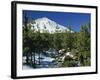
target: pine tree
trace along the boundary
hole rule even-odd
[[[78,56],[82,66],[88,65],[91,63],[87,64],[85,60],[90,59],[90,33],[89,26],[90,28],[89,24],[88,27],[85,23],[85,25],[82,25],[80,29],[80,32],[78,33],[77,40],[77,48],[79,52]]]
[[[34,42],[33,44],[34,36],[34,30],[30,29],[33,27],[29,21],[28,23],[29,18],[28,17],[27,18],[25,14],[25,21],[23,27],[23,55],[26,55],[26,63],[31,65],[32,66],[33,66],[33,62],[32,57],[33,54],[31,54],[35,51],[33,49],[34,47]],[[34,58],[34,66],[35,64],[35,56]],[[31,59],[28,58],[31,57]],[[35,22],[34,21],[34,23],[35,23]]]
[[[62,48],[61,43],[62,41],[61,36],[61,32],[60,34],[58,30],[56,30],[56,32],[54,34],[53,41],[54,47],[57,51],[58,50]]]
[[[74,44],[73,46],[74,40],[74,36],[72,32],[71,34],[71,28],[68,32],[67,29],[64,34],[63,32],[63,40],[62,45],[67,51],[69,49],[70,52],[72,48],[73,50]]]

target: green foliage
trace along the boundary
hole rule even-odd
[[[62,67],[73,67],[77,66],[77,63],[74,59],[73,61],[70,57],[70,60],[66,59],[65,60],[62,65]]]
[[[38,31],[36,31],[32,25],[26,21],[26,22],[23,26],[23,56],[26,56],[27,58],[27,62],[30,61],[32,65],[33,66],[35,67],[35,53],[39,53],[40,56],[40,53],[46,51],[51,48],[53,48],[57,50],[57,51],[61,49],[66,49],[64,50],[69,51],[75,56],[75,60],[72,60],[69,56],[69,58],[67,57],[64,61],[62,65],[62,66],[66,66],[71,67],[76,65],[76,62],[74,61],[80,61],[81,66],[90,66],[91,64],[91,60],[90,62],[91,57],[90,46],[90,40],[91,42],[90,37],[91,39],[90,32],[91,32],[90,29],[90,25],[89,23],[81,26],[80,31],[81,32],[71,32],[66,30],[65,32],[58,32],[60,31],[56,30],[55,33],[50,34],[48,30],[43,30],[43,33],[40,32],[39,28],[38,26]],[[32,62],[32,55],[34,55],[34,65]],[[28,20],[34,24],[35,22],[30,19]],[[28,59],[28,58],[31,54],[31,60]],[[34,54],[32,54],[33,52]]]
[[[91,56],[89,55],[91,55],[90,52],[90,29],[89,31],[90,27],[88,24],[88,26],[86,25],[82,25],[80,31],[77,36],[77,49],[79,52],[78,53],[78,57],[81,63],[81,66],[89,66],[90,65],[90,61],[89,61]],[[88,62],[87,60],[88,58]],[[87,63],[88,63],[88,64],[87,65]]]
[[[23,50],[23,56],[26,56],[29,50],[29,47],[25,47]]]
[[[62,44],[62,37],[61,33],[60,33],[56,31],[53,35],[53,47],[57,50],[61,49],[62,47],[61,42]]]

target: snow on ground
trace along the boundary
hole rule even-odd
[[[23,67],[21,68],[26,69],[33,69],[33,68],[27,65],[23,64]]]

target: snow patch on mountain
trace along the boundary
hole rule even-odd
[[[51,20],[46,17],[42,17],[44,18],[39,18],[34,21],[36,22],[32,24],[31,22],[32,28],[32,29],[36,29],[34,30],[36,31],[40,30],[41,33],[46,31],[50,33],[54,33],[55,31],[59,32],[63,32],[67,30],[67,31],[71,31],[66,27],[61,25],[52,20]],[[73,32],[72,30],[71,32]]]

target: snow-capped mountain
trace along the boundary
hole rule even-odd
[[[47,31],[50,33],[54,33],[55,31],[60,32],[64,32],[65,30],[70,31],[67,27],[61,25],[52,20],[51,20],[46,17],[42,17],[44,18],[39,18],[35,20],[35,23],[31,24],[33,23],[30,23],[32,27],[30,28],[33,29],[36,31],[40,30],[41,33]],[[71,32],[73,32],[72,30]]]

